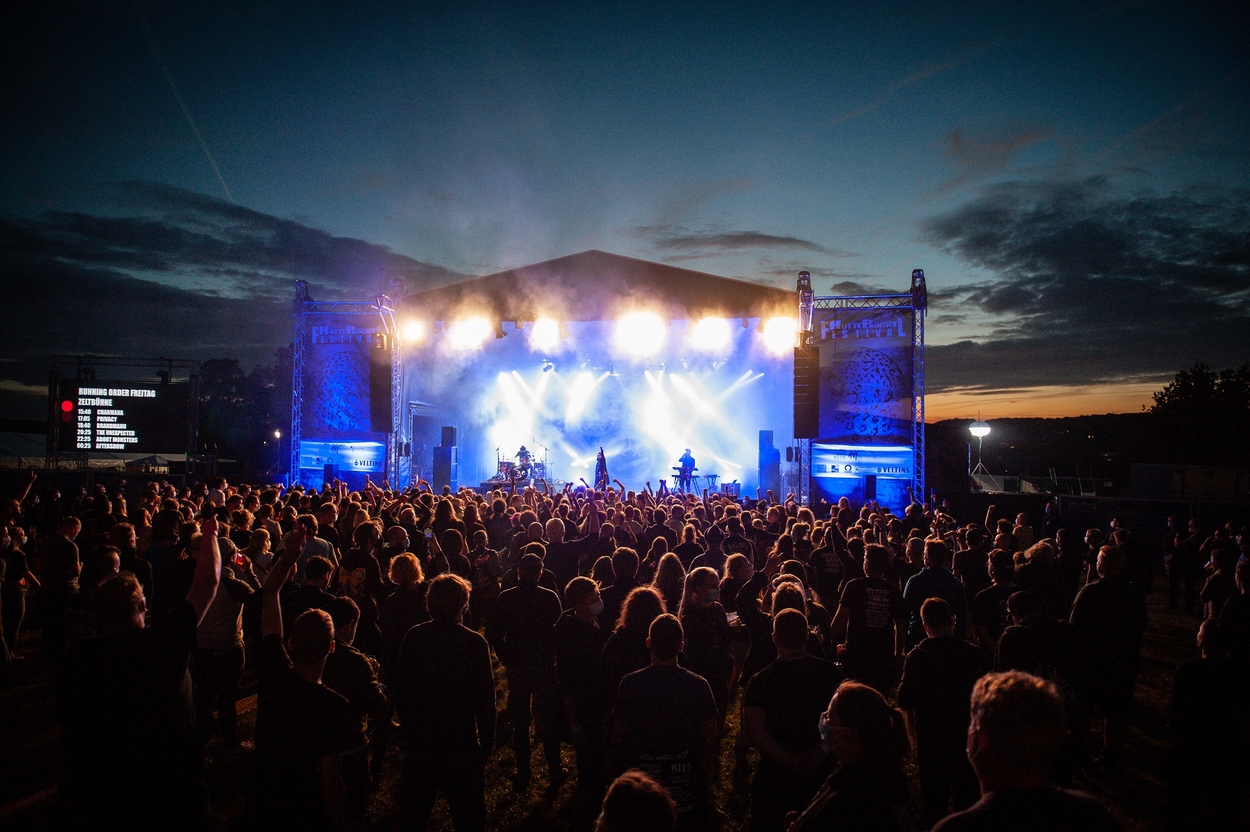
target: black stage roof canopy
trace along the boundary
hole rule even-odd
[[[594,250],[588,251],[501,272],[407,296],[400,301],[403,312],[428,320],[450,320],[475,314],[496,321],[533,321],[542,316],[564,321],[611,320],[630,310],[647,310],[676,321],[711,316],[729,318],[755,318],[797,314],[797,299],[794,291]]]

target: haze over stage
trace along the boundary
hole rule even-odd
[[[795,307],[793,292],[598,251],[588,251],[410,296],[401,300],[398,312],[415,338],[405,346],[405,401],[413,402],[412,441],[416,455],[437,444],[441,425],[459,426],[459,482],[477,483],[495,474],[497,455],[510,458],[522,444],[547,455],[550,477],[574,481],[592,475],[596,451],[603,445],[613,475],[634,486],[649,480],[658,485],[683,449],[690,446],[704,471],[755,486],[760,429],[775,430],[777,442],[786,442],[791,421],[791,371]]]

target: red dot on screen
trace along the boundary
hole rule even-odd
[[[67,413],[71,411],[74,406],[73,402],[69,400],[66,400],[61,403],[61,410]]]

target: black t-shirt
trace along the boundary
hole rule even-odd
[[[622,678],[615,700],[612,717],[628,724],[631,748],[640,753],[658,754],[696,749],[703,741],[702,727],[705,722],[716,719],[718,715],[716,704],[708,683],[700,676],[680,667],[651,665]]]
[[[728,684],[733,668],[733,659],[729,652],[729,646],[732,634],[724,608],[716,601],[701,609],[689,604],[681,618],[684,634],[686,666],[707,680],[717,700],[718,706],[726,706],[728,697]]]
[[[502,592],[487,626],[487,634],[501,663],[508,667],[552,667],[555,662],[555,650],[552,630],[562,611],[560,600],[556,593],[537,584],[525,582]]]
[[[1225,572],[1216,572],[1207,579],[1201,591],[1200,601],[1205,605],[1210,604],[1212,616],[1216,618],[1220,615],[1227,600],[1239,593],[1233,576]]]
[[[1207,658],[1185,664],[1176,670],[1168,719],[1177,738],[1176,751],[1188,758],[1181,765],[1199,765],[1209,770],[1220,769],[1243,777],[1247,767],[1246,753],[1250,737],[1240,723],[1247,678],[1246,668],[1239,662],[1228,658]]]
[[[898,692],[897,701],[900,708],[914,711],[917,739],[922,751],[932,747],[943,748],[963,748],[970,716],[969,703],[973,687],[978,679],[990,670],[989,659],[983,651],[954,635],[925,639],[908,654]]]
[[[863,576],[862,571],[854,562],[853,558],[846,552],[834,546],[823,546],[812,551],[809,562],[815,573],[815,588],[821,598],[831,601],[839,596],[842,587],[846,582]]]
[[[364,743],[360,720],[344,697],[324,685],[307,682],[293,668],[280,636],[271,633],[260,644],[259,679],[255,736],[256,752],[248,804],[249,814],[259,819],[279,819],[292,828],[305,823],[321,828],[327,821],[320,783],[320,762],[322,757],[341,754],[362,747]]]
[[[362,721],[369,715],[379,719],[389,715],[387,699],[374,667],[366,655],[354,647],[338,643],[334,651],[327,658],[322,680],[324,685],[346,698],[353,711]]]
[[[612,695],[608,693],[602,658],[602,652],[608,636],[595,622],[582,622],[571,609],[564,612],[554,625],[552,634],[556,655],[558,684],[564,694],[578,696],[585,704],[598,704],[605,715],[610,705]]]
[[[406,739],[414,753],[446,756],[475,754],[492,746],[495,730],[495,690],[488,644],[480,634],[457,623],[435,620],[413,627],[404,639],[393,673],[387,680]]]
[[[763,562],[756,563],[755,548],[750,540],[748,540],[745,536],[737,534],[729,534],[722,543],[722,548],[726,555],[741,554],[748,558],[756,569],[762,568]]]
[[[66,732],[67,778],[64,787],[68,802],[92,813],[96,818],[108,816],[120,824],[152,811],[154,800],[184,801],[194,794],[203,769],[196,735],[188,661],[196,642],[196,614],[191,605],[183,600],[152,626],[132,632],[72,642],[67,653],[61,688],[62,717]],[[125,777],[126,789],[118,789],[114,777]]]
[[[604,604],[604,609],[599,618],[600,626],[607,632],[611,632],[615,627],[620,617],[625,599],[632,590],[640,585],[636,580],[617,577],[613,584],[601,590],[601,599]]]
[[[691,569],[693,561],[705,551],[702,546],[696,542],[683,542],[674,547],[672,551],[677,555],[686,569]]]
[[[895,621],[907,618],[907,608],[902,595],[897,586],[882,578],[866,577],[850,581],[844,586],[840,603],[846,607],[849,617],[845,644],[848,651],[862,656],[889,657],[894,655],[895,639]]]
[[[609,637],[601,654],[610,697],[614,699],[622,677],[648,666],[650,662],[650,652],[646,644],[647,634],[645,630],[641,632],[631,632],[619,627]]]
[[[996,643],[1003,632],[1012,623],[1006,607],[1009,596],[1015,592],[1020,591],[1020,587],[1013,583],[994,584],[978,593],[973,600],[970,616],[973,625],[985,627],[991,640]]]
[[[1250,595],[1239,594],[1227,599],[1220,614],[1220,618],[1234,658],[1245,664],[1250,664],[1250,614]]]
[[[1031,617],[1006,629],[1000,638],[997,647],[995,662],[995,671],[1019,670],[1047,679],[1072,678],[1078,670],[1076,663],[1075,630],[1069,622],[1051,619],[1043,614]]]
[[[58,534],[48,540],[42,556],[42,592],[52,595],[62,595],[71,594],[77,589],[80,560],[79,551],[75,542]]]
[[[546,544],[544,562],[544,566],[554,574],[558,593],[563,599],[565,586],[574,578],[578,576],[581,553],[580,549],[571,543],[563,542]]]
[[[1059,832],[1078,830],[1085,832],[1118,832],[1121,828],[1108,811],[1092,798],[1082,793],[1051,787],[1003,792],[987,795],[969,809],[949,816],[935,826],[932,832]]]
[[[1083,646],[1090,669],[1097,674],[1134,669],[1140,660],[1141,641],[1147,622],[1146,602],[1140,592],[1121,576],[1100,579],[1084,587],[1074,602],[1071,618],[1077,637]]]
[[[3,553],[3,557],[6,567],[3,583],[5,589],[11,592],[17,592],[23,589],[21,581],[29,569],[26,554],[19,549],[11,549]]]
[[[707,567],[714,569],[718,575],[722,573],[727,556],[723,550],[717,549],[709,549],[701,554],[697,555],[691,563],[689,569],[693,570],[694,568]]]
[[[429,619],[426,601],[427,583],[423,581],[413,588],[401,587],[396,590],[382,602],[378,615],[378,623],[381,634],[381,638],[378,657],[384,671],[389,672],[398,654],[404,638],[411,628]]]
[[[953,571],[964,584],[968,599],[975,598],[979,592],[983,591],[991,585],[991,579],[988,573],[987,562],[987,552],[982,547],[957,551],[953,557]]]
[[[768,732],[788,752],[797,753],[810,749],[819,743],[818,722],[844,676],[833,663],[805,654],[802,658],[776,660],[754,675],[746,687],[743,700],[743,708],[759,708],[764,711]]]

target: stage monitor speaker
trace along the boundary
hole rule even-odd
[[[759,446],[758,469],[759,484],[761,491],[766,492],[772,490],[775,497],[779,495],[781,482],[780,473],[780,451],[773,446],[773,430],[760,430],[759,435]]]
[[[369,351],[370,358],[369,375],[369,394],[370,430],[379,433],[390,433],[392,429],[391,415],[392,403],[392,375],[391,354],[389,350],[374,349]]]
[[[864,480],[864,497],[865,501],[869,501],[876,500],[877,496],[877,475],[865,475]]]
[[[442,426],[441,431],[441,445],[444,447],[450,447],[458,445],[457,437],[458,431],[456,426]]]
[[[338,465],[330,463],[324,465],[323,470],[323,483],[332,484],[339,476],[339,470]]]
[[[819,403],[819,348],[814,346],[795,347],[793,367],[794,381],[793,396],[794,436],[797,439],[813,439],[819,437],[820,424]]]

